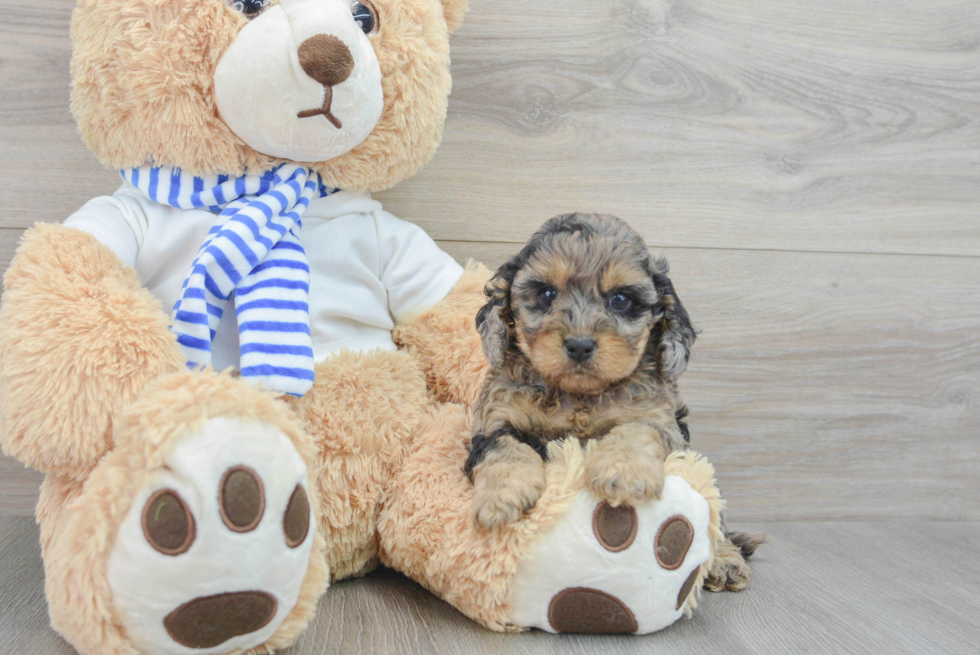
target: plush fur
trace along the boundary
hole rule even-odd
[[[248,21],[243,15],[226,5],[225,0],[114,0],[81,0],[72,17],[72,110],[84,141],[106,166],[117,169],[140,166],[151,161],[162,166],[176,166],[194,174],[223,173],[236,176],[247,170],[264,170],[282,161],[252,150],[221,121],[214,101],[213,72],[223,53]],[[466,8],[466,0],[373,0],[380,17],[379,32],[370,38],[381,67],[384,107],[381,119],[369,137],[348,153],[326,162],[303,162],[322,175],[327,185],[350,190],[383,190],[412,175],[432,157],[440,141],[450,87],[448,34],[459,25]]]
[[[463,407],[446,404],[426,412],[403,467],[389,486],[379,523],[382,561],[415,579],[473,619],[496,631],[510,631],[522,629],[511,622],[511,585],[519,563],[530,556],[537,537],[559,521],[577,494],[587,487],[587,462],[594,454],[597,442],[582,443],[572,440],[551,443],[548,448],[549,463],[545,470],[545,485],[537,504],[522,520],[488,532],[474,523],[469,507],[474,491],[459,463],[465,459],[471,426]],[[723,503],[715,485],[713,468],[701,455],[688,451],[679,451],[666,458],[665,473],[683,477],[708,503],[710,514],[709,532],[712,556],[697,576],[695,588],[699,588],[707,572],[714,564],[714,553],[725,542],[720,522]],[[696,605],[695,593],[686,602],[685,611],[689,613]]]
[[[487,367],[486,358],[472,356],[481,349],[480,337],[474,329],[474,317],[483,303],[482,290],[491,274],[484,265],[470,261],[451,295],[437,308],[412,317],[395,327],[393,338],[416,358],[425,374],[427,382],[437,401],[460,403],[470,407],[474,404],[481,388]]]
[[[29,231],[11,267],[0,315],[0,386],[5,395],[4,449],[47,471],[37,512],[46,567],[46,588],[53,625],[84,653],[135,653],[115,620],[105,570],[113,538],[136,490],[180,438],[209,418],[223,415],[273,423],[288,435],[310,466],[310,488],[319,490],[314,503],[320,529],[299,604],[260,651],[271,651],[289,644],[307,623],[328,580],[362,574],[375,566],[378,556],[377,516],[384,489],[397,470],[433,391],[426,387],[427,376],[443,380],[443,394],[464,398],[475,383],[462,375],[486,366],[477,346],[464,350],[477,339],[470,309],[481,301],[474,289],[486,282],[485,270],[474,266],[440,304],[402,326],[401,341],[414,352],[428,353],[419,360],[409,352],[342,353],[317,366],[314,390],[288,404],[224,374],[186,372],[161,308],[113,253],[82,232],[54,225],[41,225]],[[73,355],[90,366],[77,371],[70,365]],[[43,407],[32,404],[38,397],[49,399]],[[445,339],[446,350],[432,346]]]
[[[318,446],[319,484],[324,502],[320,522],[321,531],[328,537],[327,559],[334,579],[369,572],[377,561],[377,541],[375,520],[384,487],[401,464],[405,448],[427,401],[425,380],[417,363],[407,352],[381,352],[359,353],[344,352],[317,366],[314,389],[302,398],[291,401],[299,416],[304,418],[307,430],[314,435]]]
[[[113,443],[113,419],[155,377],[184,368],[184,362],[159,301],[141,286],[134,270],[124,268],[114,253],[88,234],[56,225],[40,224],[25,234],[14,260],[4,276],[4,293],[0,311],[0,444],[6,453],[47,474],[82,481]]]
[[[128,655],[136,652],[120,625],[107,578],[107,566],[114,536],[130,508],[132,498],[143,487],[152,471],[159,468],[176,443],[208,419],[223,416],[272,424],[286,435],[306,462],[314,462],[316,448],[287,407],[272,396],[239,379],[213,373],[179,372],[155,380],[119,417],[114,430],[115,448],[101,460],[81,490],[53,482],[46,482],[38,512],[44,534],[46,570],[46,590],[52,627],[69,636],[82,652],[106,655]],[[324,535],[316,533],[313,552],[297,605],[272,637],[257,650],[269,652],[291,643],[307,624],[328,581]],[[316,490],[316,468],[309,467],[309,489]],[[318,494],[310,493],[310,503],[315,514],[320,510]]]
[[[254,651],[265,652],[287,646],[305,626],[329,580],[362,574],[378,562],[377,518],[384,489],[397,470],[424,410],[436,398],[459,400],[474,398],[485,364],[472,322],[488,272],[474,265],[442,303],[401,324],[395,337],[405,350],[396,352],[341,353],[316,367],[314,388],[301,399],[277,399],[227,375],[187,371],[168,324],[168,314],[110,250],[85,233],[50,223],[29,229],[5,277],[0,316],[0,444],[7,453],[47,474],[37,508],[52,625],[83,653],[116,654],[137,652],[122,628],[105,573],[115,536],[135,494],[176,444],[209,417],[225,416],[270,423],[286,433],[308,466],[310,499],[319,528],[298,603],[273,635]],[[237,174],[264,170],[283,161],[252,150],[222,122],[214,96],[215,66],[249,20],[222,0],[80,0],[72,18],[72,110],[84,141],[107,167],[115,169],[151,164],[178,167],[195,174]],[[354,191],[385,189],[413,174],[430,159],[439,143],[450,88],[448,36],[461,22],[467,0],[374,0],[379,30],[368,37],[381,69],[382,117],[368,137],[345,154],[328,161],[304,163],[321,174],[326,184]]]

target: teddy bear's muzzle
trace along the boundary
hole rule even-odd
[[[349,0],[281,0],[246,23],[221,56],[214,73],[215,101],[220,117],[238,138],[258,153],[295,162],[325,162],[344,155],[366,139],[377,126],[385,106],[381,69],[373,42],[354,20]]]
[[[333,96],[332,87],[347,80],[353,70],[355,64],[349,48],[337,37],[325,34],[319,34],[304,40],[298,51],[299,61],[306,74],[324,86],[325,90],[325,98],[321,108],[305,110],[298,113],[299,119],[323,115],[338,129],[342,129],[342,123],[330,112]]]

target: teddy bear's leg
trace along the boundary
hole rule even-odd
[[[111,444],[112,417],[136,396],[148,381],[162,374],[183,369],[184,363],[159,302],[141,285],[134,270],[125,267],[115,254],[87,233],[54,224],[39,224],[26,232],[16,255],[4,277],[5,289],[0,307],[0,439],[5,453],[42,472],[82,481]]]
[[[213,654],[252,649],[268,652],[288,645],[307,624],[328,581],[323,537],[315,528],[319,505],[314,469],[316,449],[285,403],[239,379],[210,372],[185,371],[157,379],[114,421],[114,446],[95,467],[84,485],[48,479],[39,505],[46,572],[46,591],[52,625],[85,655],[185,655],[196,652]]]
[[[673,623],[696,605],[696,594],[712,562],[716,541],[725,539],[720,526],[721,498],[715,485],[713,468],[703,457],[688,451],[672,453],[664,464],[665,479],[661,498],[615,507],[590,491],[586,471],[596,443],[582,447],[576,439],[550,445],[545,488],[535,508],[519,522],[488,531],[478,528],[469,509],[474,490],[459,465],[466,459],[471,426],[461,405],[441,405],[426,410],[402,468],[390,486],[379,523],[383,561],[423,584],[473,619],[494,630],[537,628],[555,632],[652,632]]]
[[[376,350],[362,353],[343,351],[316,366],[314,387],[301,398],[291,399],[294,409],[316,441],[318,449],[318,482],[323,504],[320,525],[328,544],[327,559],[333,580],[364,573],[376,566],[378,553],[376,525],[379,502],[388,482],[399,468],[411,436],[428,401],[424,375],[415,359],[405,351],[389,352]]]
[[[475,316],[487,299],[482,289],[492,274],[484,265],[470,262],[452,291],[436,306],[397,325],[393,333],[394,340],[404,346],[418,359],[437,400],[472,406],[479,393],[487,366],[480,339],[475,327]]]
[[[81,492],[83,487],[83,482],[64,477],[49,475],[41,485],[38,502],[35,508],[35,519],[40,528],[40,537],[42,558],[48,559],[47,553],[53,540],[57,538],[59,532],[57,528],[60,524],[63,511]]]

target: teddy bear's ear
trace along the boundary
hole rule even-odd
[[[469,0],[441,0],[443,7],[449,33],[453,33],[460,25],[466,12]]]

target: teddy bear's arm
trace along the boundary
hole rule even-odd
[[[118,256],[89,233],[60,225],[40,223],[26,232],[16,255],[4,277],[5,288],[0,309],[0,441],[6,453],[43,472],[82,480],[112,444],[112,419],[154,376],[183,368],[184,363],[159,302],[141,284],[134,269],[125,266]]]
[[[482,265],[471,263],[464,269],[446,253],[419,227],[399,219],[384,211],[374,213],[379,243],[379,277],[387,292],[389,307],[396,324],[392,334],[394,341],[416,357],[437,400],[473,405],[480,389],[487,364],[475,325],[476,313],[485,301],[483,288],[491,273]]]
[[[438,399],[473,406],[479,393],[488,364],[483,352],[480,338],[475,327],[475,314],[485,302],[483,288],[492,273],[484,265],[471,261],[467,265],[460,279],[446,297],[432,308],[412,316],[396,326],[393,335],[396,342],[405,347],[417,357]]]

